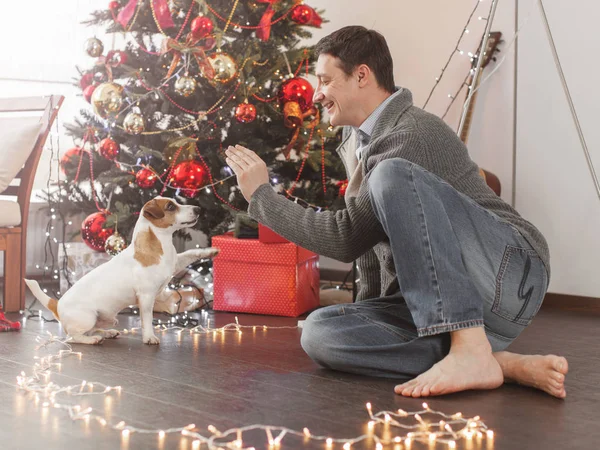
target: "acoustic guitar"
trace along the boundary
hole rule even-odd
[[[500,51],[497,47],[501,40],[502,32],[491,32],[487,42],[485,50],[481,56],[483,58],[481,68],[475,80],[472,73],[468,81],[468,85],[475,89],[479,86],[484,69],[492,60],[495,61],[495,53]],[[471,125],[473,112],[475,105],[478,92],[476,90],[472,97],[466,114],[463,128],[460,135],[461,140],[466,144],[468,139]],[[490,188],[500,197],[501,192],[501,185],[497,176],[493,173],[480,168],[480,174],[484,179]],[[477,58],[473,58],[472,65],[472,69],[475,69],[477,62]],[[468,98],[469,92],[466,93]]]

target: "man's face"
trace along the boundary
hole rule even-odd
[[[339,59],[329,54],[321,54],[318,59],[316,66],[316,75],[318,79],[318,84],[313,97],[313,101],[322,105],[327,111],[329,115],[331,125],[336,126],[348,125],[357,126],[361,125],[355,123],[358,119],[354,117],[357,111],[356,104],[358,100],[358,84],[353,82],[356,80],[351,76],[347,76],[345,72],[338,66]]]

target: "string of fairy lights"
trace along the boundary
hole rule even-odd
[[[285,447],[288,442],[297,447],[297,439],[302,438],[304,448],[312,448],[319,443],[327,449],[333,448],[334,444],[341,445],[344,450],[351,450],[353,445],[366,441],[372,442],[376,450],[383,450],[385,446],[397,446],[401,444],[408,449],[414,441],[431,445],[440,444],[454,450],[459,441],[481,443],[484,438],[489,445],[494,439],[494,434],[479,416],[466,417],[460,412],[449,414],[432,409],[426,402],[422,404],[423,410],[408,412],[402,409],[374,412],[371,403],[365,404],[368,416],[367,433],[349,438],[342,438],[313,433],[306,426],[300,430],[274,425],[255,424],[223,430],[212,424],[204,428],[192,423],[177,427],[163,428],[143,428],[132,425],[133,419],[114,421],[99,410],[81,405],[83,398],[93,396],[114,396],[122,403],[128,393],[120,386],[111,386],[100,382],[84,380],[75,384],[62,386],[52,381],[52,375],[61,372],[68,358],[83,359],[82,352],[74,351],[68,340],[48,333],[48,337],[36,336],[37,350],[49,350],[49,346],[59,346],[61,350],[44,357],[36,356],[31,375],[23,371],[17,377],[17,386],[44,411],[53,410],[65,411],[72,421],[82,421],[87,425],[95,421],[100,427],[120,434],[123,443],[128,444],[134,435],[155,435],[158,443],[163,445],[167,436],[179,436],[192,439],[192,449],[238,449],[252,450],[261,445],[257,433],[273,448]],[[216,336],[234,333],[241,336],[246,329],[254,333],[258,330],[296,329],[296,326],[241,325],[236,317],[235,322],[219,327],[212,327],[208,318],[205,325],[199,325],[189,330],[171,328],[180,340],[187,330],[190,335],[199,334]],[[134,333],[140,329],[123,330],[124,334]],[[158,325],[154,329],[161,331],[166,331]]]
[[[538,0],[533,0],[530,9],[509,42],[503,49],[504,55],[491,71],[482,79],[478,85],[474,87],[468,83],[469,78],[476,70],[471,68],[454,93],[448,93],[448,97],[450,101],[441,117],[445,119],[452,107],[459,97],[462,90],[466,88],[473,91],[473,94],[479,90],[493,75],[501,67],[522,30],[528,23],[535,5]],[[475,6],[470,14],[458,40],[445,65],[442,69],[439,76],[435,78],[435,83],[430,92],[424,104],[423,109],[427,106],[434,92],[455,54],[464,55],[464,51],[460,49],[460,44],[464,36],[470,33],[469,25],[482,0],[477,0]],[[466,54],[472,62],[479,56],[468,51]],[[477,20],[486,21],[486,17],[479,16]]]
[[[474,16],[483,0],[476,0],[475,4],[467,20],[457,41],[444,66],[441,70],[438,76],[435,77],[435,82],[422,108],[425,109],[433,95],[434,92],[440,83],[451,62],[456,54],[464,55],[465,51],[460,48],[461,43],[464,37],[470,33],[469,26],[473,17]],[[471,52],[467,52],[467,56],[473,60],[477,55],[472,54]],[[488,19],[479,15],[478,19],[480,22]],[[448,98],[453,98],[457,95],[448,94]]]

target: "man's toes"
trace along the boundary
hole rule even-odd
[[[565,379],[565,376],[561,373],[554,373],[551,375],[551,379],[558,383],[563,383]]]
[[[552,395],[559,398],[563,398],[566,394],[564,387],[557,387],[550,385],[546,391]]]
[[[429,393],[432,395],[438,395],[442,394],[442,385],[441,387],[439,383],[433,383],[429,389]]]
[[[410,382],[408,383],[406,383],[404,387],[400,392],[401,395],[404,396],[410,397],[414,389],[415,385],[414,383]]]
[[[416,398],[421,396],[422,390],[423,390],[423,386],[420,384],[416,386],[412,392],[411,396]]]
[[[561,398],[566,398],[566,390],[564,389],[559,393],[558,397]]]
[[[416,379],[413,379],[406,382],[400,384],[395,387],[395,391],[398,393],[400,393],[404,390],[416,384]]]
[[[563,357],[560,357],[555,360],[553,365],[554,369],[561,373],[566,375],[568,372],[568,364],[567,360]]]

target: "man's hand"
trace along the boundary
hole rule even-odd
[[[265,183],[269,183],[269,174],[265,162],[252,151],[237,144],[235,147],[229,146],[226,152],[227,157],[226,162],[236,174],[239,186],[245,199],[250,202],[252,195],[259,186]]]

